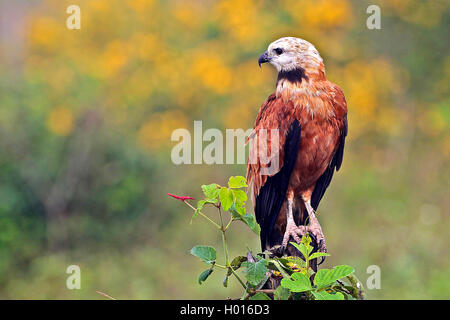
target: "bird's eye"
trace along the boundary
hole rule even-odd
[[[283,53],[283,49],[279,48],[275,48],[274,50],[277,55],[281,55]]]

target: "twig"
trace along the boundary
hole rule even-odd
[[[107,294],[100,291],[97,291],[95,292],[103,296],[112,300],[118,300],[112,297]]]
[[[220,207],[218,207],[219,214],[221,223],[220,232],[221,230],[223,243],[225,258],[225,264],[240,283],[243,287],[247,291],[247,287],[244,282],[243,282],[230,264],[228,256],[228,252],[226,240],[226,228],[224,228],[224,226],[222,214]]]
[[[260,292],[262,293],[266,293],[270,294],[275,292],[277,290],[273,289],[255,289],[250,291],[252,291],[252,293]]]
[[[204,214],[199,210],[198,213],[199,214],[206,219],[215,226],[219,229],[223,228],[220,226],[215,222],[207,216]],[[189,203],[185,200],[183,202],[189,206],[189,207],[195,211],[198,210],[194,207]]]

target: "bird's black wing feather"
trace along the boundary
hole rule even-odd
[[[294,120],[287,135],[284,147],[284,157],[283,166],[277,174],[267,178],[267,180],[260,190],[258,195],[255,200],[255,214],[257,221],[261,227],[260,235],[262,250],[264,251],[267,242],[271,234],[281,208],[286,198],[286,194],[291,174],[295,165],[297,159],[300,142],[301,132],[301,128],[298,120]]]
[[[330,183],[333,176],[335,169],[337,172],[340,168],[342,163],[345,143],[345,139],[347,135],[348,127],[347,120],[347,116],[345,116],[344,121],[344,127],[341,133],[339,145],[337,150],[333,156],[328,167],[322,175],[317,181],[311,197],[311,205],[315,211],[317,209],[319,204],[324,194]]]

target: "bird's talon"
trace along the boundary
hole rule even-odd
[[[286,230],[283,239],[282,245],[286,250],[291,237],[293,238],[295,242],[299,243],[301,242],[301,238],[299,236],[303,237],[305,233],[304,232],[303,228],[301,227],[296,226],[295,223],[292,223],[287,225]]]

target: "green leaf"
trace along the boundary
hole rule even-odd
[[[231,261],[230,266],[234,269],[232,270],[236,270],[240,268],[243,262],[247,261],[247,257],[243,256],[237,256]],[[228,273],[228,275],[231,275],[232,272],[229,268]]]
[[[201,273],[198,279],[198,283],[201,285],[209,276],[213,271],[213,268],[211,268],[206,270]]]
[[[312,246],[306,245],[302,242],[299,244],[298,244],[294,242],[290,242],[293,246],[299,250],[305,258],[309,258],[310,253],[312,252],[313,248]],[[304,236],[303,238],[305,238]]]
[[[206,198],[210,200],[214,199],[218,199],[217,198],[219,194],[220,188],[217,187],[219,187],[217,184],[213,183],[213,184],[206,185],[202,185],[201,187]],[[215,202],[217,202],[216,200]]]
[[[259,235],[260,233],[260,225],[256,222],[255,218],[252,214],[246,213],[242,218],[242,219],[256,235]]]
[[[343,294],[339,292],[332,294],[329,293],[324,290],[322,291],[312,291],[312,293],[316,299],[317,300],[344,300],[345,298]]]
[[[249,300],[271,300],[269,296],[266,294],[262,292],[257,292],[257,293],[250,297],[249,296]]]
[[[231,188],[239,188],[248,187],[247,183],[246,182],[246,178],[241,176],[233,176],[229,178],[228,185]]]
[[[199,211],[203,209],[204,206],[207,201],[205,200],[199,200],[197,204],[197,210],[199,210]]]
[[[274,295],[274,300],[288,300],[290,296],[290,290],[281,286],[280,286],[275,290]]]
[[[247,257],[243,256],[236,256],[231,262],[224,279],[223,282],[223,286],[227,288],[228,282],[229,275],[230,277],[232,273],[231,267],[234,271],[235,270],[239,269],[244,261],[247,261]]]
[[[208,246],[203,246],[200,245],[193,247],[190,252],[193,255],[199,258],[205,262],[205,263],[209,264],[213,263],[216,259],[216,250],[214,247]]]
[[[230,209],[233,204],[234,200],[234,196],[233,191],[225,187],[222,187],[219,192],[219,196],[221,204],[224,210],[227,211]]]
[[[288,257],[284,258],[290,262],[291,262],[295,264],[299,267],[305,268],[306,266],[306,262],[302,259],[299,257],[288,256]],[[290,268],[291,267],[286,264],[284,264],[286,267],[290,269]]]
[[[247,213],[243,216],[242,216],[237,220],[240,220],[244,222],[255,234],[259,235],[260,233],[260,227],[259,225],[252,214]]]
[[[316,252],[312,254],[309,258],[310,260],[315,259],[319,257],[326,256],[331,256],[327,253],[321,252]]]
[[[268,261],[264,259],[262,259],[256,262],[252,262],[246,261],[241,264],[246,267],[245,273],[246,278],[251,285],[256,286],[265,279],[266,275],[268,271],[267,267]]]
[[[243,190],[237,189],[233,189],[232,191],[237,201],[244,203],[247,201],[247,195]]]
[[[224,278],[222,283],[224,287],[227,287],[228,286],[228,282],[229,274],[227,273]]]
[[[329,289],[333,291],[330,293],[338,292],[342,293],[344,297],[345,300],[354,300],[353,296],[352,287],[343,285],[336,283],[337,284],[333,284]]]
[[[281,284],[284,287],[289,289],[293,292],[301,292],[308,291],[312,289],[310,281],[308,277],[303,274],[299,272],[296,272],[291,275],[292,280],[286,279],[282,279]]]
[[[345,265],[341,265],[333,268],[332,270],[328,269],[320,269],[316,274],[314,280],[314,284],[320,288],[327,286],[335,282],[335,281],[347,276],[354,272],[354,270],[352,267]]]
[[[206,202],[206,200],[202,200],[198,201],[196,210],[195,211],[192,217],[191,216],[191,220],[190,222],[191,224],[193,220],[197,217],[199,212],[203,209],[204,205]]]
[[[244,215],[246,212],[245,204],[247,200],[247,194],[242,190],[238,189],[234,189],[230,191],[232,191],[235,201],[235,207],[237,211],[240,215]]]
[[[244,223],[256,234],[259,235],[260,233],[260,227],[258,223],[256,221],[254,216],[250,213],[246,213],[242,215],[238,213],[234,205],[230,208],[230,212],[234,220],[242,221]]]

